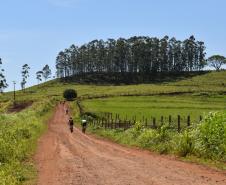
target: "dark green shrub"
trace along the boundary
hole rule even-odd
[[[70,100],[69,101],[74,99],[77,98],[77,92],[73,89],[68,89],[64,91],[63,96],[66,100]]]

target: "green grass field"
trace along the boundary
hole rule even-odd
[[[115,114],[120,114],[124,119],[127,115],[128,119],[135,116],[139,119],[146,118],[156,117],[158,120],[162,116],[167,116],[171,115],[175,117],[176,115],[186,116],[191,115],[191,119],[194,121],[198,120],[199,116],[212,111],[222,110],[226,108],[226,71],[222,71],[220,72],[212,72],[190,78],[181,79],[175,82],[168,82],[157,84],[122,85],[121,86],[105,85],[82,85],[66,82],[62,82],[56,80],[28,88],[25,93],[17,90],[17,101],[39,101],[48,98],[55,97],[62,98],[63,90],[70,88],[76,89],[80,98],[85,99],[82,102],[86,111],[93,112],[98,114],[108,112]],[[0,95],[0,112],[4,112],[11,103],[13,95],[12,92]],[[88,98],[93,97],[97,97],[99,96],[111,96],[108,98],[86,100]]]
[[[151,117],[155,117],[158,120],[160,120],[161,116],[167,117],[170,115],[176,119],[177,115],[181,115],[182,118],[189,115],[191,116],[191,121],[196,122],[199,120],[200,115],[207,114],[208,112],[224,110],[226,107],[226,97],[222,95],[218,96],[207,97],[192,95],[182,95],[178,96],[148,96],[132,97],[134,96],[128,97],[118,97],[86,100],[82,102],[85,109],[85,111],[92,112],[98,115],[104,115],[104,113],[108,113],[119,114],[122,119],[128,118],[132,119],[135,115],[138,121],[144,118],[151,119]]]

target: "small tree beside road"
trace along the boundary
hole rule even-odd
[[[76,97],[77,99],[77,92],[73,89],[68,89],[64,91],[63,96],[66,100],[71,101],[75,99]]]

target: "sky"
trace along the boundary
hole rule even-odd
[[[55,72],[55,60],[58,52],[68,47],[72,44],[80,45],[95,39],[117,38],[122,37],[127,38],[131,36],[145,36],[162,37],[166,35],[183,40],[193,35],[199,40],[204,41],[206,46],[207,57],[215,54],[226,55],[226,16],[225,14],[226,0],[0,0],[0,56],[3,62],[3,66],[9,87],[5,91],[13,90],[13,79],[17,82],[16,89],[20,88],[22,65],[26,63],[31,67],[30,74],[28,81],[28,86],[38,84],[34,74],[43,68],[44,64],[49,64],[54,74]]]

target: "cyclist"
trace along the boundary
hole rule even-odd
[[[70,130],[72,134],[73,131],[74,122],[71,116],[69,119],[68,125],[69,123]]]
[[[87,125],[87,120],[83,119],[81,122],[82,128],[82,132],[85,133]]]

